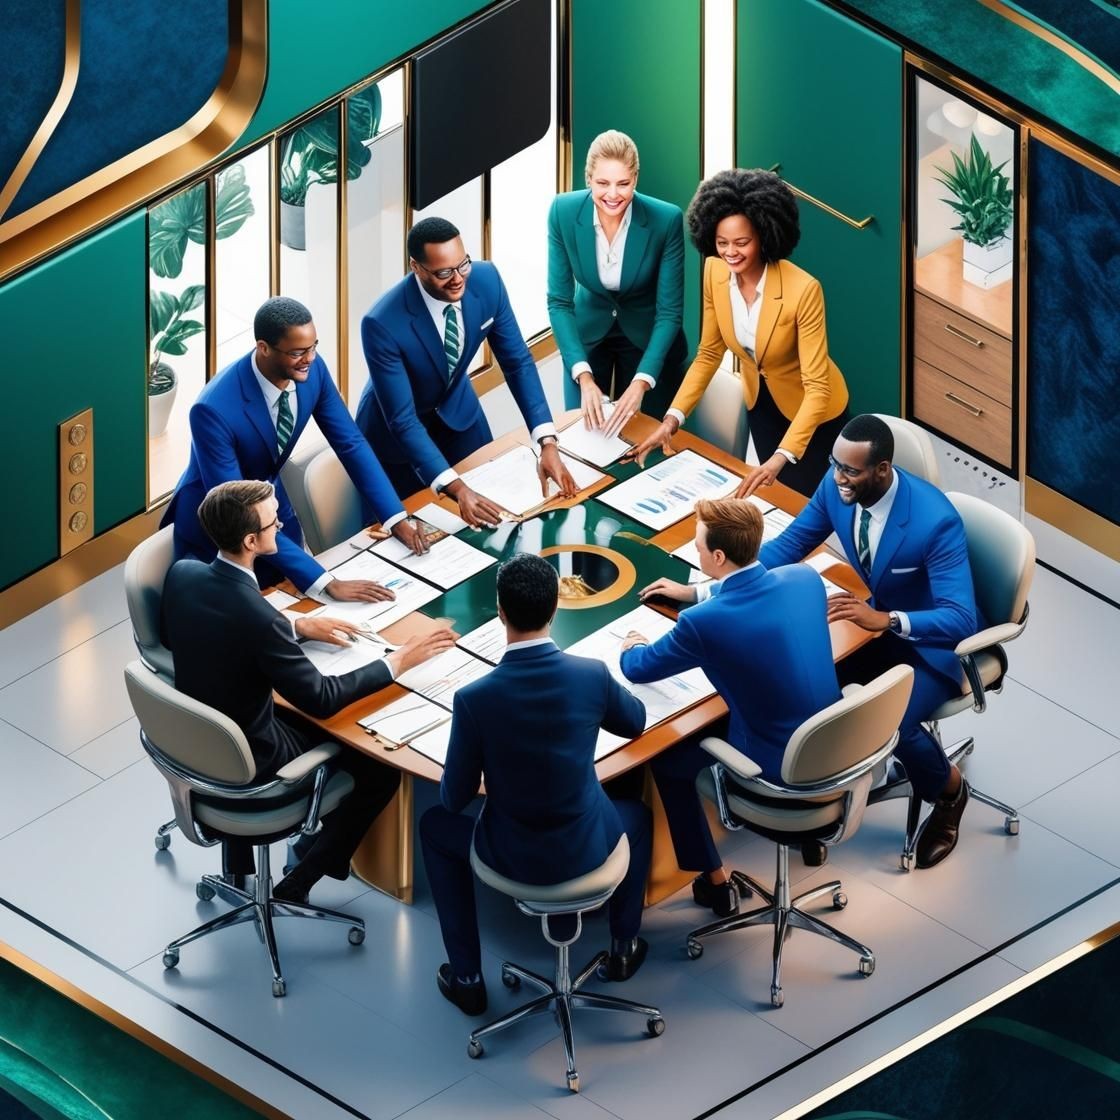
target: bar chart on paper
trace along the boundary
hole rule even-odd
[[[655,531],[661,531],[691,513],[699,499],[725,497],[736,489],[740,481],[739,477],[690,450],[684,450],[662,461],[598,496],[599,501],[614,508]]]

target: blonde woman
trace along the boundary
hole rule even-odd
[[[549,215],[548,304],[550,322],[565,366],[565,399],[568,407],[581,406],[587,427],[603,428],[607,435],[616,433],[635,412],[644,410],[659,416],[679,387],[687,353],[682,327],[683,279],[683,220],[679,207],[636,192],[640,163],[635,141],[621,131],[609,130],[596,137],[589,148],[585,168],[586,189],[556,196]],[[604,426],[603,398],[615,399],[616,407]]]

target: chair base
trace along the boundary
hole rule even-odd
[[[582,987],[608,957],[607,952],[600,952],[572,979],[569,972],[569,944],[556,944],[556,976],[554,981],[510,962],[502,962],[502,983],[512,990],[518,989],[524,980],[541,993],[534,999],[471,1033],[467,1049],[469,1058],[479,1058],[484,1054],[483,1039],[540,1013],[552,1010],[559,1023],[565,1049],[567,1086],[571,1092],[579,1092],[579,1074],[576,1067],[572,1016],[574,1010],[581,1009],[627,1012],[645,1017],[647,1034],[654,1038],[664,1033],[665,1023],[660,1011],[656,1008],[618,997],[583,991]]]
[[[789,846],[778,844],[777,849],[777,869],[773,893],[752,878],[737,870],[731,874],[742,895],[744,885],[762,898],[767,905],[747,913],[731,915],[695,929],[688,934],[686,946],[689,959],[698,959],[705,951],[701,939],[732,930],[755,926],[773,925],[774,930],[771,1002],[774,1007],[781,1007],[784,1002],[781,980],[782,957],[786,940],[793,929],[800,929],[822,936],[847,948],[859,955],[859,972],[864,978],[873,974],[875,966],[874,953],[867,947],[799,907],[831,893],[834,909],[842,909],[848,904],[839,881],[831,881],[791,899],[789,893]]]
[[[235,908],[204,923],[185,935],[168,944],[163,955],[163,966],[168,969],[178,967],[181,947],[217,931],[247,922],[253,922],[258,936],[268,952],[272,969],[272,995],[278,998],[286,995],[286,982],[282,974],[273,923],[274,917],[294,917],[320,919],[349,925],[348,938],[351,945],[361,945],[365,938],[365,920],[347,913],[313,905],[280,900],[272,897],[268,844],[256,846],[257,873],[254,893],[250,893],[216,875],[205,874],[196,886],[196,896],[203,901],[210,901],[216,894]]]
[[[911,871],[916,865],[916,846],[929,815],[930,808],[914,792],[908,779],[903,778],[872,789],[867,800],[869,805],[904,797],[909,799],[904,845],[900,858],[900,869],[905,872]],[[1008,835],[1019,835],[1020,820],[1017,810],[992,796],[977,789],[970,783],[969,788],[970,798],[987,805],[1004,814],[1004,829]],[[946,748],[946,754],[951,764],[958,765],[973,752],[975,745],[973,737],[968,737]],[[940,744],[940,730],[936,724],[932,724],[929,729]]]
[[[178,827],[178,820],[172,819],[159,827],[154,838],[154,845],[157,850],[163,851],[169,848],[171,841],[170,833]]]

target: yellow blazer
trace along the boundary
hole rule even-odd
[[[752,358],[736,341],[731,310],[730,269],[719,257],[708,257],[704,265],[702,334],[698,350],[670,407],[688,415],[701,398],[729,348],[739,359],[744,400],[748,411],[758,399],[760,374],[765,379],[776,405],[791,424],[779,445],[800,459],[819,424],[838,417],[848,403],[848,391],[842,374],[828,355],[822,288],[817,280],[786,259],[768,265],[756,340],[756,358]]]

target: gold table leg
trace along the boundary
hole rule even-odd
[[[373,822],[352,858],[352,871],[366,883],[407,904],[413,903],[413,829],[414,799],[413,776],[406,772],[401,774],[401,784],[393,799]]]

